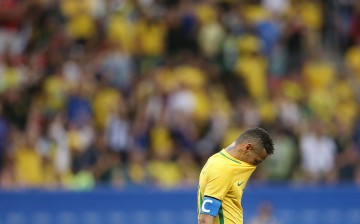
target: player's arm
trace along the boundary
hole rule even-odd
[[[215,217],[214,217],[210,215],[204,214],[200,214],[198,222],[198,224],[213,224]]]
[[[203,200],[203,202],[200,209],[200,213],[199,217],[198,224],[213,224],[214,220],[218,213],[222,203],[221,202],[220,200],[211,197],[205,196]]]
[[[213,224],[214,219],[218,214],[221,208],[223,199],[229,190],[232,179],[231,173],[227,171],[224,167],[219,167],[215,165],[209,168],[207,175],[207,181],[204,192],[204,197],[202,201],[198,223],[201,224]]]

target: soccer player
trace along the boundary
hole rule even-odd
[[[260,128],[253,128],[247,130],[240,135],[231,145],[210,157],[200,173],[198,196],[198,224],[243,224],[243,211],[241,203],[243,192],[248,180],[258,164],[267,158],[267,156],[273,153],[274,147],[272,139],[266,131]]]

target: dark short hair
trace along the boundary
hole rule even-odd
[[[272,139],[269,133],[263,129],[258,127],[254,127],[256,128],[252,128],[245,131],[236,139],[235,144],[238,144],[246,142],[250,142],[254,144],[258,145],[265,149],[268,155],[273,154],[274,150],[274,144]]]

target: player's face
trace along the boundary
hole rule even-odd
[[[254,149],[252,150],[251,151],[251,162],[252,160],[251,164],[253,165],[257,165],[259,164],[266,159],[268,155],[265,149],[259,150]]]

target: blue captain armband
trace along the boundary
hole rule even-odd
[[[220,208],[222,203],[217,199],[211,197],[205,196],[202,203],[201,207],[200,214],[204,214],[211,215],[211,216],[216,217]]]

